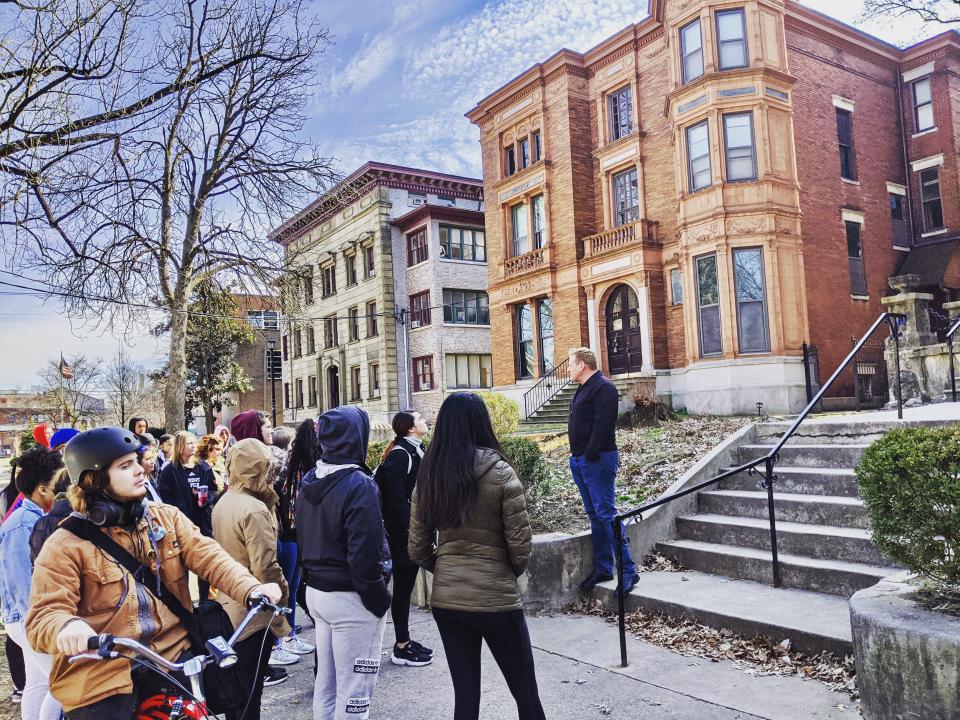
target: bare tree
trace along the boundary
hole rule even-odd
[[[865,17],[916,17],[927,23],[933,23],[948,26],[955,26],[960,24],[960,0],[865,0],[864,13]]]
[[[38,372],[41,381],[37,389],[37,403],[42,409],[42,414],[58,427],[75,427],[81,424],[97,424],[102,420],[105,412],[105,403],[93,394],[98,391],[101,377],[101,359],[78,354],[64,359],[71,372],[65,378],[59,360],[51,360]]]
[[[268,229],[302,206],[307,198],[332,186],[338,179],[331,162],[301,137],[311,90],[316,81],[316,60],[328,43],[327,32],[304,15],[303,0],[207,0],[181,3],[177,31],[162,36],[157,45],[156,67],[169,75],[188,65],[197,53],[227,70],[175,91],[108,142],[86,145],[84,150],[54,163],[22,204],[15,236],[17,266],[42,276],[47,283],[66,292],[70,314],[113,326],[141,320],[144,306],[160,307],[169,320],[168,374],[164,402],[165,425],[169,430],[182,427],[186,376],[187,307],[195,287],[206,280],[247,293],[286,292],[284,257],[279,246],[265,240]]]
[[[125,426],[131,416],[150,416],[151,382],[143,367],[131,361],[121,345],[103,369],[102,388],[106,403],[106,408],[112,420],[119,426]]]

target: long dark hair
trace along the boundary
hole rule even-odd
[[[320,455],[314,420],[309,418],[302,422],[297,428],[287,466],[287,481],[292,482],[298,475],[302,476],[315,466]]]
[[[417,520],[429,529],[462,527],[473,512],[477,494],[475,471],[476,453],[477,448],[489,448],[504,456],[503,450],[494,433],[486,405],[476,393],[458,392],[448,396],[441,406],[435,425],[431,442],[420,467],[417,479]]]
[[[391,425],[395,436],[393,440],[386,446],[380,458],[380,463],[384,462],[399,440],[407,437],[410,431],[414,426],[416,421],[413,410],[401,410],[394,415]]]

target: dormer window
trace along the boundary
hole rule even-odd
[[[744,9],[735,9],[716,12],[718,56],[718,66],[720,70],[727,70],[748,67]]]

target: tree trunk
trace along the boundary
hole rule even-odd
[[[169,370],[164,395],[165,430],[171,434],[183,428],[185,415],[185,394],[187,369],[186,364],[187,316],[187,297],[184,293],[175,297],[171,309],[171,318],[169,356]]]

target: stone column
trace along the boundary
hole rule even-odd
[[[588,285],[585,289],[587,298],[586,302],[587,308],[587,314],[589,345],[590,348],[599,359],[600,355],[599,340],[595,291],[594,285]]]
[[[652,339],[650,316],[649,287],[644,285],[639,288],[638,304],[639,318],[641,333],[642,372],[653,374]]]
[[[953,301],[942,304],[942,307],[947,313],[951,321],[955,321],[960,315],[960,301]]]
[[[922,279],[917,275],[906,275],[890,278],[889,285],[899,293],[894,296],[881,298],[881,302],[887,311],[906,315],[906,325],[900,327],[900,377],[904,406],[915,406],[931,400],[931,394],[919,349],[925,346],[936,344],[936,336],[931,331],[927,309],[934,296],[928,293],[916,292]],[[891,404],[896,404],[896,349],[893,339],[889,338],[886,342],[885,356],[886,360]]]

